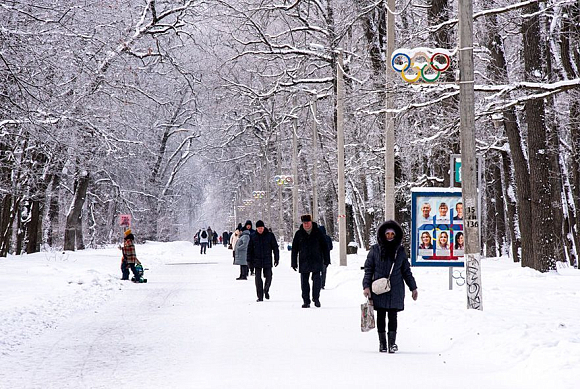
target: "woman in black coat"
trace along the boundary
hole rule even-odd
[[[377,243],[371,247],[364,265],[365,272],[363,280],[364,295],[370,299],[377,313],[377,327],[380,343],[379,351],[393,353],[399,350],[396,344],[397,318],[397,312],[404,310],[404,282],[412,292],[412,297],[415,301],[418,295],[416,283],[411,271],[410,264],[407,258],[406,253],[402,245],[403,231],[400,225],[395,220],[388,220],[380,226],[377,235]],[[390,273],[391,291],[378,295],[371,291],[372,281],[384,277],[388,278]],[[385,331],[387,313],[388,315],[388,349]]]

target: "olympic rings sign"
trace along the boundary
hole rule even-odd
[[[282,186],[283,185],[292,185],[293,183],[293,177],[290,175],[277,175],[273,177],[274,182],[278,185]]]
[[[252,204],[253,200],[251,199],[244,199],[243,202],[244,205],[248,206]]]
[[[449,51],[441,48],[437,48],[433,49],[424,47],[409,49],[402,48],[394,51],[391,57],[391,65],[392,69],[400,74],[403,80],[409,83],[414,83],[421,79],[426,82],[436,82],[439,78],[441,74],[449,68],[451,63]]]
[[[254,191],[253,190],[252,195],[254,198],[255,199],[263,199],[265,197],[266,193],[265,191]]]

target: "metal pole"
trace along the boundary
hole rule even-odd
[[[475,309],[482,310],[482,297],[481,274],[479,238],[479,231],[476,171],[476,151],[474,129],[475,124],[474,117],[474,82],[473,49],[473,7],[472,0],[459,0],[459,55],[460,85],[460,120],[461,142],[462,178],[462,191],[464,202],[465,261],[466,266],[467,302],[468,309]]]
[[[393,75],[389,69],[388,63],[394,50],[395,30],[395,0],[387,0],[386,19],[387,41],[386,57],[385,98],[385,106],[386,110],[385,115],[385,220],[394,220],[395,216],[395,179],[394,148],[395,144],[394,127],[394,116],[391,111],[394,105],[391,91]]]
[[[452,290],[453,288],[453,267],[449,267],[449,290]]]
[[[298,144],[297,134],[298,120],[296,117],[293,122],[293,138],[292,144],[293,148],[292,155],[292,172],[293,176],[292,199],[292,219],[291,223],[292,227],[292,233],[297,230],[298,226],[298,165],[298,158],[297,154]]]
[[[313,132],[313,156],[312,160],[313,164],[312,171],[313,194],[312,203],[312,214],[314,222],[319,222],[318,217],[318,189],[317,180],[318,158],[318,142],[317,119],[317,103],[316,98],[311,102],[311,109],[313,118],[312,122]]]
[[[347,266],[347,259],[346,250],[347,246],[346,237],[346,217],[345,194],[345,170],[344,135],[344,93],[343,54],[341,50],[338,53],[337,80],[337,136],[338,158],[338,189],[339,211],[338,219],[339,223],[339,250],[340,266]]]

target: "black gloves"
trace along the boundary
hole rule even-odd
[[[293,266],[292,269],[295,271],[297,271],[297,267]]]
[[[277,267],[279,264],[279,260],[275,260],[274,262],[274,266]]]

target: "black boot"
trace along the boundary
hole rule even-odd
[[[386,352],[388,351],[387,346],[386,333],[384,332],[378,332],[380,344],[379,347],[379,351],[382,352]]]
[[[388,352],[390,353],[394,353],[398,351],[398,347],[395,342],[396,342],[396,331],[389,331],[388,334]]]

